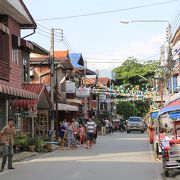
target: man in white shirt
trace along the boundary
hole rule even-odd
[[[92,118],[93,117],[90,117],[87,122],[86,125],[87,139],[87,144],[86,148],[89,149],[89,148],[93,148],[94,136],[94,135],[96,132],[96,128],[97,126],[95,122]]]

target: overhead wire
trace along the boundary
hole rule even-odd
[[[114,13],[118,12],[131,10],[143,8],[148,7],[156,6],[170,3],[175,2],[180,0],[170,0],[168,1],[160,2],[148,4],[143,5],[139,6],[135,6],[126,8],[119,9],[106,11],[96,12],[92,13],[80,14],[68,16],[58,17],[50,18],[38,19],[35,21],[47,21],[54,20],[67,19],[76,18],[88,16],[92,16],[104,14]]]

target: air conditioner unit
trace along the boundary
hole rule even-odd
[[[34,70],[30,70],[30,76],[34,76]]]

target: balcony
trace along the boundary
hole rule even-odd
[[[8,63],[1,60],[0,61],[0,79],[2,80],[9,81],[9,74],[10,68]]]

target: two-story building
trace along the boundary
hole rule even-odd
[[[20,99],[36,99],[38,98],[37,94],[23,89],[22,83],[29,82],[29,71],[28,67],[29,63],[29,55],[33,48],[32,43],[21,38],[21,29],[32,29],[34,33],[36,28],[36,24],[34,20],[25,5],[22,0],[8,0],[4,1],[0,1],[0,130],[6,123],[8,118],[14,116],[13,111],[16,111],[10,106],[9,101]]]

